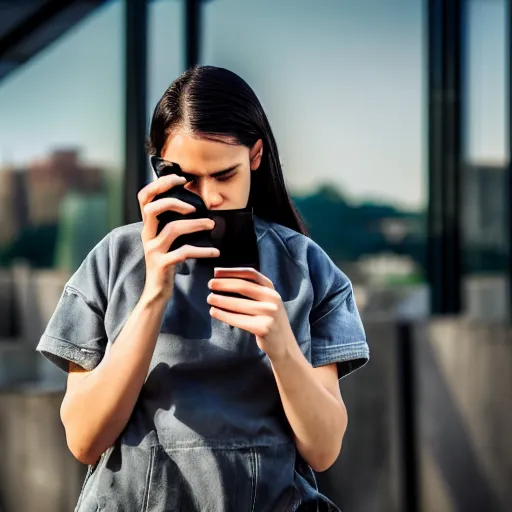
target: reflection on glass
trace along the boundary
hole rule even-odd
[[[80,161],[78,152],[74,150],[56,150],[48,156],[29,164],[24,168],[5,168],[1,174],[5,220],[2,224],[1,237],[2,251],[0,255],[2,266],[8,266],[18,260],[22,260],[34,268],[59,268],[71,272],[75,270],[92,247],[105,235],[115,218],[111,218],[108,208],[109,189],[108,174],[104,169],[88,165]]]
[[[425,283],[425,206],[426,202],[424,152],[426,138],[424,115],[424,2],[399,0],[344,2],[297,0],[246,2],[224,0],[205,4],[202,63],[227,67],[240,74],[255,90],[264,105],[277,138],[286,177],[298,207],[308,223],[312,238],[320,244],[350,277],[355,285],[361,310],[417,315],[425,315],[428,302]]]
[[[148,126],[155,107],[165,91],[169,86],[183,71],[185,51],[183,30],[184,18],[184,1],[152,0],[149,5],[148,28]],[[148,164],[148,181],[155,179]]]
[[[508,161],[506,118],[507,108],[506,83],[507,64],[506,51],[507,44],[506,29],[507,12],[506,7],[506,0],[468,0],[464,14],[465,22],[465,38],[463,42],[465,71],[464,89],[465,93],[464,116],[464,155],[467,161],[477,163],[491,163],[504,166]]]
[[[463,165],[461,178],[464,291],[465,311],[472,317],[488,319],[505,319],[508,315],[507,271],[509,254],[508,195],[508,173],[509,151],[507,141],[509,135],[506,125],[509,98],[506,91],[507,62],[506,7],[506,0],[471,0],[466,3],[464,16],[465,24],[463,47],[465,51],[464,59],[463,146]]]
[[[0,342],[6,339],[19,342],[20,349],[26,350],[25,361],[10,377],[21,381],[50,378],[61,379],[64,375],[51,374],[50,365],[38,358],[34,366],[25,362],[34,355],[32,348],[38,340],[56,305],[65,283],[95,244],[121,222],[121,207],[123,164],[123,105],[124,101],[123,44],[124,1],[113,0],[98,8],[45,50],[0,81],[0,264]],[[0,369],[0,388],[5,376]]]

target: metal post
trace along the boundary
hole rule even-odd
[[[508,246],[508,279],[509,321],[512,322],[512,237],[511,233],[512,227],[512,90],[512,65],[511,61],[512,57],[512,0],[508,0],[506,4],[507,11],[506,15],[507,23],[506,31],[507,43],[506,65],[507,83],[506,91],[509,93],[506,99],[508,102],[508,167],[508,230],[509,235]]]
[[[189,69],[199,64],[200,54],[201,21],[201,0],[185,0],[185,69]]]
[[[125,80],[126,84],[125,101],[125,171],[123,197],[123,222],[128,223],[140,221],[141,216],[137,198],[138,191],[144,186],[145,182],[147,163],[145,148],[147,101],[147,0],[126,0],[125,33]]]
[[[417,401],[416,378],[415,372],[416,366],[414,350],[414,336],[413,327],[410,322],[401,320],[397,325],[397,362],[399,389],[399,404],[398,413],[401,450],[400,448],[401,480],[401,508],[406,512],[417,512],[420,508],[421,501],[419,475],[419,467],[417,426]]]
[[[428,0],[428,51],[429,86],[428,95],[429,121],[428,137],[429,149],[429,195],[428,270],[431,293],[431,309],[433,314],[458,314],[461,308],[461,263],[460,218],[461,132],[461,35],[462,17],[461,0]]]

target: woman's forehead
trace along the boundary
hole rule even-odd
[[[204,139],[185,133],[180,133],[170,136],[163,151],[162,156],[165,160],[176,163],[181,167],[183,171],[200,175],[213,173],[243,162],[248,157],[249,151],[245,146],[232,144]]]

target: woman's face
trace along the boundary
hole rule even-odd
[[[184,131],[178,131],[169,137],[161,155],[165,160],[176,163],[180,166],[183,171],[196,177],[193,181],[186,183],[185,188],[201,197],[209,210],[224,210],[245,208],[248,203],[251,179],[251,173],[257,170],[261,162],[262,148],[262,141],[258,140],[252,148],[248,148],[242,145],[231,144],[203,139]]]

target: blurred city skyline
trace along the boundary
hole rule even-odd
[[[345,2],[323,1],[321,7],[310,0],[280,2],[278,9],[272,0],[257,1],[217,0],[204,4],[202,64],[221,65],[241,74],[257,92],[268,114],[279,145],[287,179],[295,194],[311,192],[319,183],[330,182],[349,198],[396,204],[401,208],[424,209],[426,192],[425,1],[390,0],[386,2],[367,0]],[[45,156],[57,148],[80,148],[82,160],[113,169],[123,170],[124,102],[123,28],[124,10],[121,0],[114,0],[103,6],[54,44],[0,83],[0,165],[18,167]],[[504,60],[505,32],[496,28],[504,18],[502,2],[472,2],[466,16],[471,29],[472,19],[478,19],[478,30],[468,30],[468,47],[471,52],[467,75],[468,112],[467,116],[466,155],[469,160],[501,163],[505,158],[505,71]],[[148,116],[170,81],[182,71],[182,2],[159,1],[151,3],[148,66]]]

